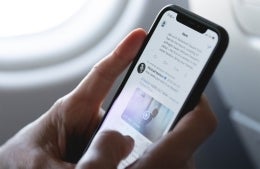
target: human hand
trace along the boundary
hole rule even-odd
[[[66,96],[57,101],[49,111],[39,119],[27,126],[0,148],[0,167],[5,168],[76,168],[80,169],[97,168],[116,168],[117,164],[130,152],[133,146],[133,140],[127,136],[123,136],[116,132],[108,131],[99,135],[78,163],[77,163],[84,149],[100,120],[100,106],[105,96],[115,79],[132,60],[140,46],[145,36],[145,32],[139,29],[130,34],[122,44],[108,57],[96,65],[93,69],[79,85],[76,89]],[[168,135],[150,147],[143,156],[128,168],[180,168],[189,167],[188,163],[194,151],[210,134],[214,129],[216,125],[216,120],[204,98],[203,98],[195,109],[187,114]]]
[[[0,168],[75,168],[77,162],[82,155],[84,150],[101,119],[100,107],[104,98],[115,80],[118,76],[129,64],[136,55],[146,35],[143,30],[137,29],[128,35],[111,54],[95,65],[91,71],[74,90],[67,95],[57,101],[48,112],[47,112],[38,119],[25,127],[0,148]],[[105,166],[116,166],[119,161],[130,151],[133,146],[133,140],[128,137],[112,131],[108,131],[100,134],[94,144],[88,149],[96,153],[88,158],[88,164],[92,164],[91,160],[95,159]],[[109,160],[101,155],[109,153]],[[111,149],[106,147],[114,146],[115,144],[118,146]]]

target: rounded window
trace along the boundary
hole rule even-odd
[[[136,25],[143,9],[145,1],[135,0],[124,1],[120,0],[40,0],[37,1],[31,0],[21,1],[17,0],[11,0],[4,2],[0,1],[0,21],[1,25],[5,25],[5,27],[0,29],[0,86],[8,86],[23,85],[21,86],[40,84],[71,77],[75,75],[84,74],[89,70],[92,65],[108,53],[112,49],[113,49],[120,39]]]

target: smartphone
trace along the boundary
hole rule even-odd
[[[148,146],[155,142],[172,129],[183,115],[195,107],[206,85],[222,57],[228,45],[228,34],[223,28],[209,21],[178,6],[170,5],[163,8],[152,25],[146,39],[137,56],[131,65],[109,108],[108,109],[102,122],[97,131],[98,132],[105,130],[116,130],[125,135],[130,135],[135,141],[135,147],[131,154],[124,160],[120,163],[119,168],[123,168],[134,161],[141,156]]]

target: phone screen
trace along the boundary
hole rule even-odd
[[[196,81],[211,55],[218,41],[218,34],[212,30],[208,29],[203,33],[195,30],[181,23],[177,19],[177,13],[168,9],[161,17],[148,42],[131,73],[122,90],[110,108],[106,117],[98,132],[106,129],[116,130],[124,134],[130,135],[135,141],[135,147],[131,155],[121,162],[119,168],[122,168],[141,156],[147,147],[164,135],[169,131],[171,127]]]

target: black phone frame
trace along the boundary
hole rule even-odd
[[[189,19],[195,23],[203,27],[203,30],[196,30],[202,33],[206,29],[210,29],[217,33],[218,37],[218,41],[209,58],[192,88],[187,98],[179,112],[171,127],[169,131],[172,130],[177,123],[184,115],[190,111],[197,105],[202,93],[214,72],[217,66],[225,52],[229,41],[229,37],[227,31],[222,27],[202,17],[183,8],[175,5],[168,5],[160,11],[151,27],[147,36],[145,39],[143,44],[138,53],[136,57],[131,64],[123,80],[111,102],[102,120],[97,129],[93,135],[91,140],[86,148],[84,152],[86,151],[92,140],[95,135],[101,126],[113,104],[121,92],[130,76],[133,70],[144,50],[151,37],[159,22],[165,12],[170,10],[176,12],[177,14]]]

